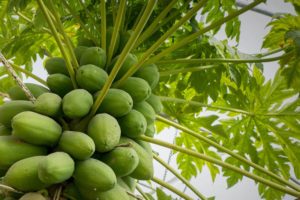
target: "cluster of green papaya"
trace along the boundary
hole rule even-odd
[[[25,84],[36,98],[34,103],[27,101],[24,92],[18,87],[10,88],[9,95],[12,100],[3,104],[0,108],[0,173],[4,184],[22,192],[27,193],[21,199],[34,199],[32,195],[39,196],[39,200],[41,195],[33,192],[53,187],[58,184],[63,184],[63,194],[66,199],[105,200],[135,199],[126,193],[129,192],[134,193],[136,180],[150,180],[153,175],[153,163],[151,144],[138,140],[139,136],[144,134],[151,137],[155,135],[155,114],[162,111],[162,105],[158,97],[151,93],[159,81],[159,73],[155,64],[144,65],[133,76],[129,78],[118,88],[110,88],[96,114],[92,117],[84,131],[75,130],[73,125],[89,114],[95,99],[105,83],[118,57],[117,55],[108,66],[105,51],[98,47],[78,46],[75,50],[77,60],[80,66],[76,71],[76,83],[79,88],[74,88],[68,73],[64,59],[57,57],[48,58],[45,62],[45,67],[49,75],[47,79],[48,89],[39,85],[29,83]],[[137,56],[129,53],[115,80],[120,79],[130,67],[137,63]]]

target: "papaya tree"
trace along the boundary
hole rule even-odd
[[[214,37],[220,30],[224,30],[228,39],[239,42],[241,22],[239,16],[257,8],[265,0],[254,0],[245,6],[234,0],[113,0],[109,1],[101,0],[2,0],[0,4],[0,60],[0,170],[1,178],[0,191],[1,199],[111,199],[160,199],[214,199],[214,196],[203,195],[203,189],[191,184],[190,179],[198,177],[206,166],[213,181],[219,175],[226,178],[227,186],[231,188],[246,177],[255,181],[260,197],[268,200],[281,199],[285,196],[300,198],[300,137],[300,102],[299,98],[300,78],[300,31],[299,2],[295,0],[285,0],[294,6],[296,14],[284,13],[275,16],[269,24],[270,31],[264,38],[261,51],[250,55],[229,44],[227,40],[219,41]],[[189,195],[154,174],[153,162],[157,162],[191,191]],[[274,77],[267,81],[263,71],[267,62],[276,62],[279,67]],[[169,149],[176,158],[176,166],[161,158],[157,146]],[[176,130],[174,141],[159,140],[157,135],[171,128]],[[32,72],[38,69],[45,69],[48,73],[46,79]],[[29,76],[37,83],[26,83]],[[42,59],[44,66],[35,64]]]

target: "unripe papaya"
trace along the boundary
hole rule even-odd
[[[133,148],[131,147],[116,147],[116,148],[109,152],[105,154],[101,157],[101,160],[111,167],[114,171],[117,177],[122,177],[130,174],[134,171],[137,166],[139,162],[139,158],[137,154]]]
[[[153,124],[148,124],[146,130],[145,135],[149,137],[154,137],[156,131],[155,127],[155,123],[151,123]]]
[[[59,149],[67,153],[73,157],[75,159],[80,160],[84,160],[92,156],[95,151],[95,144],[92,138],[90,137],[86,134],[81,132],[69,131],[64,131],[59,141],[58,145]]]
[[[133,101],[130,95],[126,92],[122,90],[118,89],[109,89],[108,93],[107,94],[103,100],[97,112],[98,113],[107,113],[115,117],[121,117],[129,113],[133,106]]]
[[[70,92],[63,97],[62,106],[64,114],[68,117],[72,119],[80,118],[88,114],[93,104],[93,98],[91,94],[87,91],[83,89],[75,89]]]
[[[12,135],[13,135],[31,144],[51,146],[54,146],[58,141],[60,137],[62,132],[62,128],[61,127],[56,121],[49,117],[33,112],[29,111],[25,111],[25,112],[20,113],[13,118],[12,121],[12,126],[13,130]]]
[[[121,130],[117,120],[109,114],[104,113],[102,114],[98,114],[94,116],[91,120],[88,125],[88,130],[87,132],[90,137],[94,140],[96,148],[96,151],[101,152],[106,152],[112,150],[119,142],[119,141],[121,134]]]
[[[25,192],[28,192],[40,190],[49,186],[49,185],[46,184],[40,181],[38,177],[38,167],[40,163],[45,157],[46,156],[35,156],[27,158],[18,161],[15,163],[10,167],[5,175],[3,180],[4,184],[12,187],[17,190]]]
[[[52,92],[57,94],[61,97],[63,97],[69,92],[73,90],[73,87],[71,79],[67,76],[63,74],[53,74],[47,77],[47,84],[50,89]]]
[[[86,64],[88,65],[84,65],[79,68],[76,73],[76,80],[79,86],[84,89],[90,92],[90,93],[94,93],[98,91],[99,90],[101,90],[105,83],[108,77],[108,74],[102,69],[96,66],[91,64]]]
[[[63,152],[55,152],[46,156],[40,163],[38,169],[38,176],[39,178],[42,182],[50,185],[64,182],[65,181],[71,177],[74,171],[75,165],[73,160],[67,153]]]
[[[125,32],[120,32],[120,37],[119,52],[121,53],[129,39],[133,32],[132,30],[129,30]]]
[[[143,114],[143,115],[147,121],[147,124],[153,124],[155,120],[156,114],[154,110],[150,104],[145,101],[141,101],[143,102],[136,103],[133,108]]]
[[[106,63],[106,54],[104,50],[99,47],[88,47],[82,54],[80,60],[80,65],[92,64],[97,66],[101,68],[104,68]]]
[[[145,149],[150,155],[151,157],[153,153],[151,145],[149,142],[147,142],[140,140],[135,140],[135,142]]]
[[[145,64],[147,65],[143,65],[134,75],[136,77],[142,78],[142,79],[146,80],[151,88],[152,89],[154,89],[158,83],[159,81],[160,75],[157,66],[154,64]]]
[[[151,89],[149,85],[144,79],[136,77],[129,77],[128,79],[124,81],[124,82],[119,88],[129,93],[135,103],[137,103],[146,100],[151,94]]]
[[[121,133],[124,137],[125,136],[132,138],[135,138],[145,133],[147,125],[147,122],[144,116],[139,112],[133,109],[128,113],[128,114],[118,119],[119,124],[121,128]]]
[[[108,48],[107,49],[111,48],[110,47],[110,46],[112,35],[114,31],[114,27],[111,26],[107,28],[106,37],[106,44]],[[120,36],[118,32],[117,35],[117,36],[114,48],[114,50],[113,54],[114,56],[117,51],[119,47],[120,40]]]
[[[80,188],[83,186],[92,190],[99,191],[106,191],[112,189],[116,184],[116,177],[113,170],[107,165],[104,163],[98,160],[91,158],[88,159],[83,161],[77,161],[75,167],[75,171],[73,175],[75,183],[78,188]]]
[[[14,100],[28,100],[28,98],[25,94],[23,90],[18,86],[14,86],[8,90],[8,93],[11,99]],[[43,86],[32,83],[25,83],[25,84],[29,90],[33,95],[36,98],[40,96],[40,95],[44,93],[49,92],[49,90]]]
[[[129,53],[120,69],[118,72],[117,76],[116,76],[115,80],[119,80],[128,70],[138,62],[137,57],[133,54],[131,54]],[[119,57],[120,56],[116,56],[112,61],[112,62],[108,67],[108,72],[111,72],[115,64]]]
[[[56,94],[52,93],[45,93],[43,94],[37,98],[34,104],[35,108],[35,112],[52,117],[54,117],[59,116],[62,112],[61,108],[62,104],[62,100],[61,97]]]
[[[0,136],[4,136],[11,135],[11,129],[6,127],[7,126],[5,126],[1,124],[0,125]]]
[[[34,109],[34,105],[33,103],[29,101],[19,100],[15,100],[13,101],[5,102],[4,104],[0,106],[0,123],[7,127],[11,127],[11,121],[14,116],[24,111],[33,111]]]
[[[27,193],[22,196],[19,200],[47,200],[42,194],[35,192],[29,192],[31,193]]]
[[[156,113],[158,113],[162,112],[163,108],[163,106],[159,97],[153,94],[151,94],[148,99],[145,100],[152,106],[152,107]]]
[[[78,46],[74,49],[74,53],[77,61],[80,62],[81,55],[82,55],[84,51],[89,47],[85,46]]]
[[[16,162],[25,158],[31,157],[33,156],[44,155],[47,153],[47,149],[45,147],[33,145],[28,143],[26,143],[13,136],[0,136],[0,169],[7,169]]]
[[[126,177],[119,178],[128,186],[129,190],[130,191],[134,192],[136,188],[137,183],[136,179],[133,178],[129,176],[124,176]]]
[[[137,167],[129,176],[130,176],[133,178],[141,180],[148,180],[152,178],[154,173],[153,164],[153,159],[152,154],[150,154],[141,146],[133,140],[129,138],[123,137],[121,137],[120,142],[120,144],[126,144],[130,143],[135,150],[139,157],[139,163]]]
[[[60,57],[53,57],[46,59],[44,64],[45,68],[49,75],[58,73],[63,74],[67,76],[69,76],[68,70],[67,69],[66,64],[64,59]]]

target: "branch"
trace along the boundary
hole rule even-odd
[[[194,72],[200,71],[208,69],[216,68],[220,66],[218,65],[206,65],[202,66],[194,67],[179,69],[163,71],[159,71],[160,77],[169,76],[175,74],[183,73]]]
[[[143,191],[141,187],[138,185],[136,185],[136,188],[140,194],[144,197],[145,200],[150,200],[147,196]]]
[[[139,196],[136,195],[131,192],[127,191],[126,192],[128,195],[133,197],[138,200],[145,200]]]
[[[15,72],[13,68],[8,61],[0,51],[0,59],[3,64],[11,76],[16,82],[18,85],[24,92],[27,98],[32,102],[34,102],[36,100],[34,96],[32,95],[30,91],[27,87],[18,76],[16,72]]]

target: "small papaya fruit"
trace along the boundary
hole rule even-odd
[[[93,104],[93,96],[87,91],[83,89],[75,89],[68,93],[63,97],[62,103],[62,107],[64,114],[68,117],[72,119],[80,118],[88,114]]]
[[[124,81],[124,82],[119,88],[129,93],[135,103],[137,103],[146,100],[151,94],[151,89],[149,85],[144,79],[136,77],[129,77],[128,79]]]
[[[58,74],[53,74],[47,77],[47,84],[50,89],[52,92],[57,94],[61,97],[63,97],[69,92],[73,90],[73,87],[71,79],[67,76],[63,74],[60,74],[56,73]]]
[[[84,160],[92,156],[95,151],[95,144],[92,138],[90,137],[86,134],[81,132],[71,131],[64,131],[59,141],[58,146],[59,149],[67,153],[73,157],[75,159],[80,160]]]
[[[52,57],[45,60],[44,66],[49,75],[58,73],[63,74],[67,76],[69,76],[68,70],[67,69],[66,64],[64,59],[60,57]]]
[[[163,108],[163,106],[159,97],[153,94],[151,94],[148,99],[145,100],[152,106],[152,107],[156,113],[158,113],[162,112]]]
[[[151,88],[152,89],[154,89],[158,83],[159,81],[160,75],[157,66],[154,64],[146,64],[142,66],[141,67],[134,75],[136,77],[142,78],[142,79],[146,80]]]
[[[74,53],[77,61],[80,62],[81,55],[82,55],[84,51],[89,47],[86,46],[76,46],[78,47],[74,48]]]
[[[88,65],[84,65],[79,68],[76,73],[76,80],[79,86],[84,89],[90,92],[90,93],[94,93],[98,91],[99,90],[101,90],[105,83],[108,77],[108,74],[102,69],[96,66],[91,64],[86,64]]]
[[[156,131],[155,127],[155,123],[150,123],[152,124],[148,124],[146,130],[145,135],[149,137],[154,137]]]
[[[12,121],[12,130],[13,128],[12,135],[13,135],[31,144],[39,145],[54,146],[58,141],[60,137],[62,132],[62,128],[61,127],[56,121],[51,118],[34,112],[29,111],[25,111],[21,113],[20,113],[13,118]]]
[[[141,146],[133,140],[129,138],[125,137],[121,137],[119,145],[120,144],[126,144],[130,143],[135,150],[139,157],[139,163],[137,167],[129,176],[130,176],[133,178],[141,180],[148,180],[152,178],[154,173],[153,163],[153,159],[152,154],[150,154]]]
[[[25,194],[18,200],[47,200],[43,195],[37,192],[30,192]]]
[[[62,112],[61,108],[62,106],[62,101],[61,97],[54,93],[44,93],[38,97],[34,103],[35,111],[35,112],[52,117],[56,117],[60,115]]]
[[[128,175],[132,173],[137,166],[139,162],[139,158],[137,154],[133,148],[131,147],[116,147],[116,148],[107,153],[103,154],[101,158],[101,160],[111,167],[114,171],[117,177],[120,177]]]
[[[74,173],[75,164],[73,160],[67,153],[63,152],[55,152],[46,156],[40,163],[38,167],[38,176],[40,180],[44,183],[51,185],[54,184],[61,183],[72,177],[73,171]]]
[[[136,188],[137,183],[136,179],[133,178],[129,176],[125,176],[125,177],[120,178],[124,183],[125,184],[128,186],[129,190],[130,191],[134,192]]]
[[[150,143],[140,140],[135,140],[135,142],[145,149],[148,153],[152,156],[153,153],[152,148]]]
[[[133,109],[128,113],[128,114],[120,118],[118,118],[118,121],[121,128],[121,133],[124,137],[125,136],[132,138],[135,138],[145,133],[147,125],[147,122],[144,116],[139,112]]]
[[[138,111],[143,114],[143,115],[147,121],[147,124],[153,124],[155,120],[156,114],[154,110],[150,104],[145,101],[144,101],[134,104],[133,110],[134,109]]]
[[[44,155],[48,152],[47,151],[46,147],[34,145],[24,142],[15,137],[10,135],[11,136],[0,136],[0,169],[4,169],[6,170],[12,165],[16,162],[25,158],[26,158],[34,156]]]
[[[115,117],[121,117],[129,113],[133,106],[133,101],[130,95],[126,92],[122,90],[118,89],[112,89],[114,88],[110,89],[109,90],[107,94],[104,98],[100,106],[97,111],[97,113],[107,113]],[[97,95],[98,94],[94,95],[97,96]]]
[[[99,47],[88,47],[82,54],[80,60],[80,65],[92,64],[97,66],[101,68],[104,68],[106,63],[106,54],[104,50]]]
[[[12,100],[14,101],[9,101],[0,106],[0,123],[8,128],[11,127],[11,121],[14,116],[24,111],[33,111],[34,109],[34,105],[33,103],[29,101],[19,100]]]
[[[101,152],[106,152],[112,150],[119,142],[119,141],[121,134],[121,130],[117,120],[112,116],[108,114],[104,113],[100,114],[98,114],[93,117],[89,123],[88,126],[87,134],[92,138],[95,143],[96,149],[96,151]]]
[[[49,186],[41,181],[38,177],[38,167],[40,163],[45,157],[46,156],[34,156],[32,157],[26,158],[18,161],[11,166],[6,173],[3,179],[4,184],[12,187],[17,190],[24,192],[30,192],[40,190]]]
[[[99,191],[106,191],[112,189],[116,184],[116,177],[113,170],[107,165],[104,163],[98,160],[91,158],[88,159],[83,161],[77,161],[75,165],[75,170],[73,175],[75,183],[78,188],[80,188],[83,186],[92,190]]]
[[[28,98],[25,94],[23,90],[18,86],[14,86],[8,90],[8,93],[11,99],[14,100],[28,100]],[[44,93],[49,92],[49,90],[43,86],[32,83],[25,83],[25,84],[29,90],[33,95],[36,98],[40,96],[40,95]]]
[[[6,127],[7,126],[5,126],[1,124],[0,125],[0,136],[12,135],[11,134],[11,129]]]

